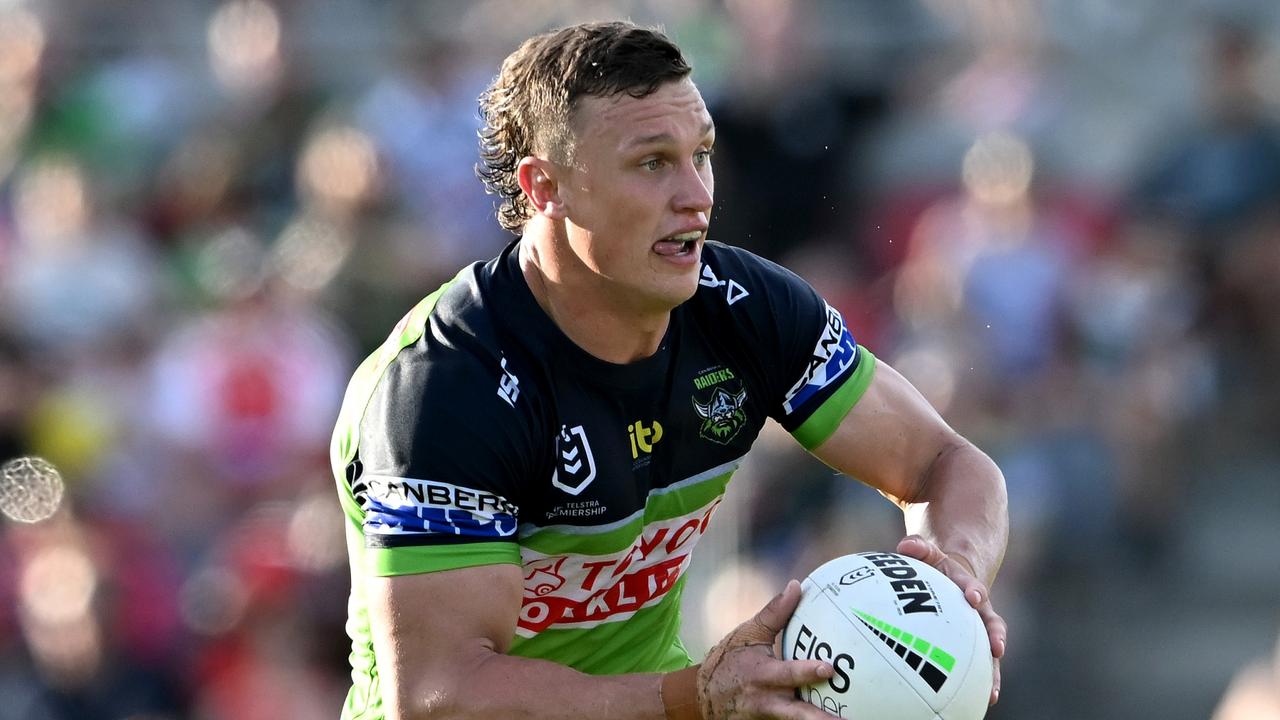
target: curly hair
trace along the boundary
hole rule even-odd
[[[521,159],[541,153],[562,162],[572,162],[573,152],[570,119],[581,97],[610,97],[624,92],[639,99],[655,92],[661,84],[686,78],[692,71],[678,47],[658,30],[644,28],[625,22],[580,24],[532,37],[506,58],[497,77],[478,99],[483,126],[479,133],[480,163],[475,167],[488,192],[502,199],[496,215],[503,228],[518,234],[533,213],[517,181],[516,170]]]

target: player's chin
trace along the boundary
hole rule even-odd
[[[688,277],[683,275],[663,278],[653,286],[649,288],[651,297],[660,304],[669,308],[673,308],[687,301],[693,297],[698,287],[696,273]]]

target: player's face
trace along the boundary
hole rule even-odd
[[[575,146],[573,165],[560,189],[565,204],[570,250],[588,269],[607,281],[610,292],[617,291],[617,299],[641,310],[668,310],[690,298],[697,289],[701,254],[713,201],[713,178],[710,157],[715,129],[699,91],[689,79],[662,85],[654,93],[639,99],[625,94],[610,98],[588,97],[581,101],[573,119]]]

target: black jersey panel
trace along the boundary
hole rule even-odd
[[[790,432],[796,429],[852,376],[859,357],[855,340],[840,316],[805,280],[786,268],[743,250],[715,243],[707,243],[698,301],[712,306],[724,323],[737,328],[739,352],[751,359],[759,382],[764,383],[767,412]]]
[[[534,452],[527,389],[521,388],[492,334],[474,281],[457,283],[440,298],[420,341],[401,350],[377,385],[360,426],[358,499],[365,511],[364,530],[368,547],[384,547],[501,540],[513,541],[522,503],[522,483]]]

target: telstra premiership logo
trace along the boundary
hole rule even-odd
[[[633,460],[638,459],[641,453],[648,454],[653,451],[653,446],[659,442],[663,435],[663,429],[660,423],[656,420],[648,426],[641,420],[627,426],[630,439],[630,444]]]

